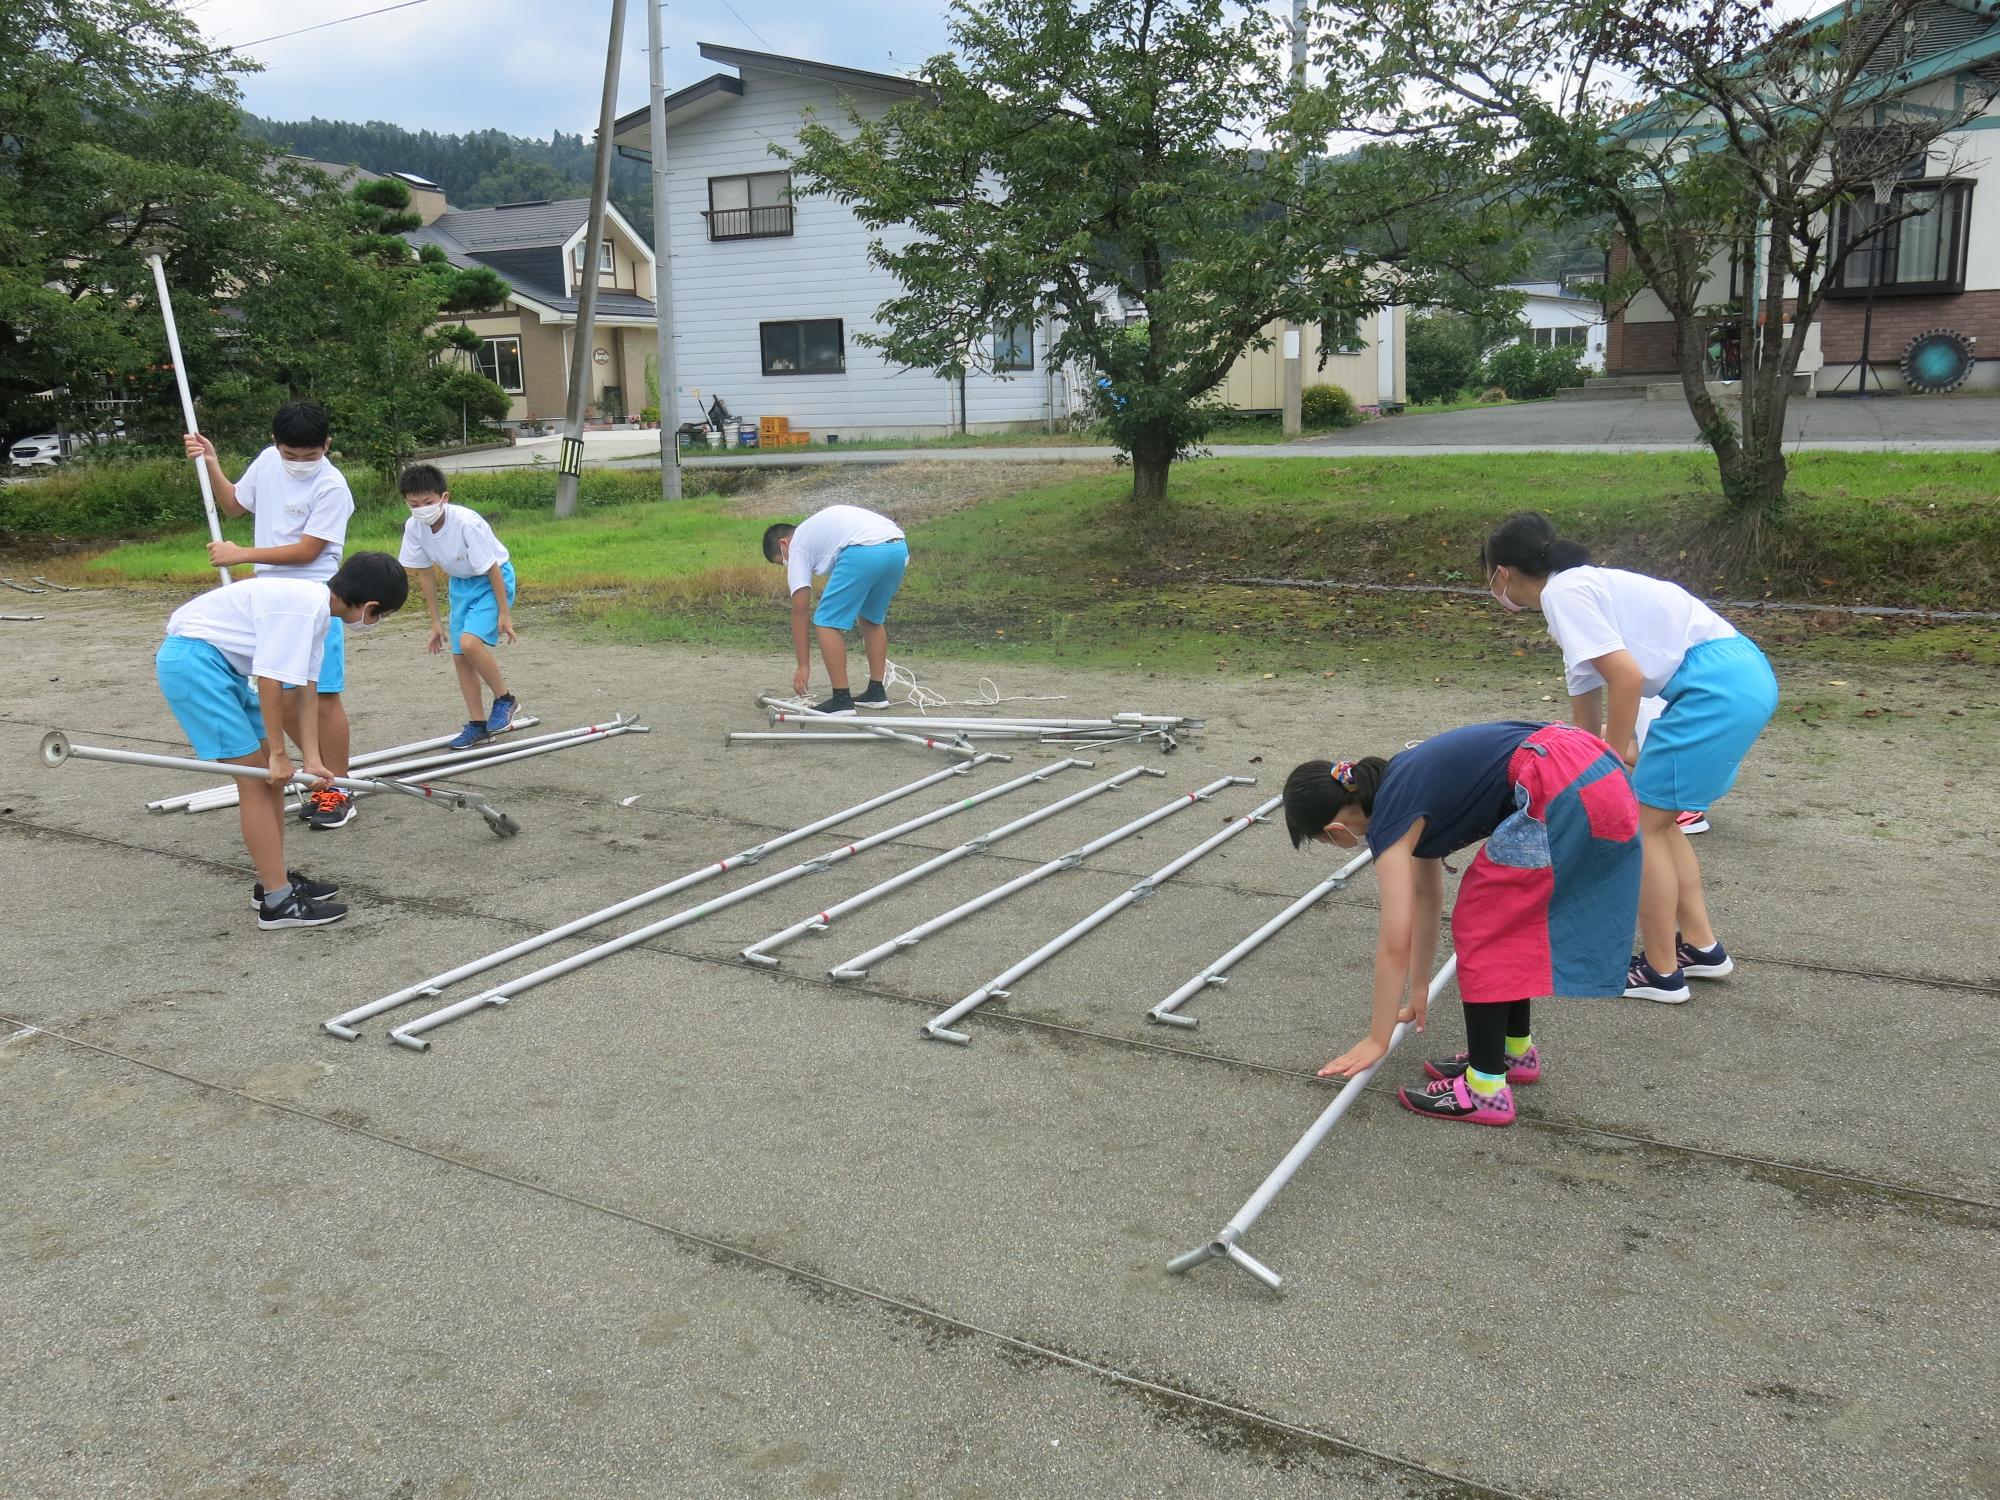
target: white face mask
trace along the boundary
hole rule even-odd
[[[301,461],[289,459],[280,459],[288,475],[296,479],[309,479],[317,473],[324,461],[323,457],[311,460]]]
[[[1493,598],[1509,613],[1521,612],[1524,606],[1516,602],[1505,593],[1498,580],[1498,571],[1496,568],[1489,578],[1489,587]]]
[[[446,505],[443,501],[431,504],[411,507],[409,512],[413,518],[426,527],[435,526],[445,515]]]

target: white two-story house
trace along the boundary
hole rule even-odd
[[[995,330],[981,365],[959,380],[897,366],[856,336],[880,328],[875,311],[901,291],[895,277],[869,260],[870,232],[845,205],[823,197],[792,198],[790,175],[770,147],[794,148],[805,114],[838,128],[853,110],[872,118],[920,92],[907,78],[704,43],[701,56],[729,68],[666,97],[667,177],[675,349],[680,389],[676,421],[698,420],[707,402],[719,394],[739,419],[782,416],[820,441],[829,434],[847,439],[1029,429],[1061,424],[1087,403],[1090,372],[1050,365],[1045,355],[1056,327],[1044,313]],[[1403,399],[1400,309],[1377,318],[1383,347],[1346,352],[1306,378],[1346,383],[1361,405]],[[1248,409],[1276,405],[1261,397],[1263,368],[1283,355],[1251,352],[1224,386],[1224,401]],[[640,108],[615,122],[614,143],[629,155],[649,154],[650,110]],[[893,248],[900,230],[881,235]]]

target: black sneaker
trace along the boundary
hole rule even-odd
[[[350,794],[337,788],[326,788],[309,793],[302,809],[304,819],[310,827],[316,830],[338,829],[352,821],[356,814],[355,800]]]
[[[336,882],[315,881],[295,871],[287,870],[288,881],[295,891],[303,891],[308,901],[325,901],[338,894],[340,889]],[[253,884],[253,909],[261,909],[265,892],[260,882]]]
[[[852,700],[855,707],[862,709],[885,709],[891,706],[884,685],[878,681],[871,681],[866,690]]]
[[[857,706],[848,689],[836,689],[830,698],[821,703],[814,705],[813,712],[824,716],[844,716],[853,714]]]
[[[310,899],[295,885],[283,901],[274,907],[260,902],[257,919],[260,929],[269,930],[293,927],[308,927],[326,925],[345,919],[349,909],[341,904]]]

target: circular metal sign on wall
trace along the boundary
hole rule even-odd
[[[603,365],[609,363],[611,357],[608,350],[602,347],[594,349],[592,357],[595,364]]]
[[[1944,394],[1958,389],[1971,374],[1974,358],[1971,339],[1955,331],[1944,329],[1932,329],[1918,335],[1906,346],[1899,363],[1906,390],[1921,394]]]

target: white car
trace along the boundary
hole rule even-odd
[[[62,441],[58,434],[51,432],[18,439],[7,448],[8,462],[15,467],[56,466],[65,456]]]

